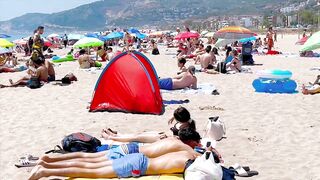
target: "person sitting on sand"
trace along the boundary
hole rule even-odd
[[[308,83],[312,86],[307,88],[304,84],[302,87],[302,93],[305,95],[310,95],[308,94],[312,95],[320,93],[320,75],[318,75],[317,78],[314,83]]]
[[[216,59],[215,55],[211,52],[212,47],[209,45],[205,48],[206,53],[200,56],[198,56],[195,62],[196,64],[199,63],[201,64],[201,67],[202,71],[206,71],[208,69],[214,69],[214,64],[216,64]]]
[[[181,141],[176,138],[166,139],[149,145],[139,146],[133,143],[120,146],[111,150],[97,153],[82,153],[82,152],[59,155],[54,157],[44,156],[39,160],[37,165],[32,172],[29,180],[38,179],[44,177],[56,176],[69,177],[105,178],[120,177],[131,177],[133,174],[132,169],[128,168],[134,166],[138,167],[135,176],[174,173],[183,173],[185,167],[185,162],[190,159],[194,159],[201,155],[193,150],[196,146],[201,147],[200,142],[200,136],[196,131],[189,129],[184,129],[179,132],[179,136],[183,140]],[[189,144],[184,144],[182,141],[184,141]],[[88,167],[88,171],[84,169]],[[124,169],[121,167],[127,167]],[[169,161],[173,163],[168,163]]]
[[[39,57],[37,60],[33,61],[33,62],[29,67],[28,72],[27,70],[28,75],[22,78],[16,82],[14,82],[10,79],[9,78],[10,85],[0,85],[1,88],[8,87],[9,87],[28,86],[30,82],[31,78],[37,78],[39,81],[48,82],[48,70],[45,65],[45,61]]]
[[[78,61],[81,69],[87,69],[91,67],[95,67],[95,60],[94,62],[87,53],[86,55],[86,51],[83,49],[81,49],[79,53],[79,56]]]
[[[152,143],[166,138],[170,136],[163,132],[145,132],[136,134],[126,135],[117,134],[119,133],[108,128],[107,130],[107,128],[102,130],[101,136],[105,139],[107,140],[111,140],[119,142],[135,142],[148,143]],[[169,129],[173,132],[172,136],[178,136],[180,130],[187,128],[192,128],[190,129],[196,130],[196,125],[195,121],[191,118],[190,112],[185,108],[180,106],[180,107],[175,110],[173,114],[173,117],[169,119],[168,124],[170,125],[175,124]]]
[[[161,89],[170,90],[174,90],[188,88],[197,89],[197,79],[195,76],[195,67],[193,66],[189,66],[187,72],[182,73],[179,75],[173,78],[159,79],[160,90]]]
[[[233,59],[232,58],[231,62],[227,63],[226,65],[227,71],[229,68],[229,70],[237,72],[241,72],[241,64],[239,59],[238,58],[238,54],[237,50],[233,50],[230,54],[231,55]]]
[[[104,51],[104,47],[103,49],[100,45],[100,47],[98,47],[96,55],[96,59],[97,61],[99,56],[102,60],[100,61],[105,62],[107,59],[107,54],[105,50]]]
[[[115,55],[112,48],[110,47],[108,47],[107,50],[107,58],[109,61],[113,59]]]
[[[319,53],[315,53],[312,51],[302,51],[304,52],[300,52],[300,57],[320,57],[320,54]]]
[[[187,68],[185,66],[186,62],[187,62],[185,58],[179,58],[178,60],[178,64],[179,70],[177,74],[179,75],[180,74],[184,72],[187,72]]]

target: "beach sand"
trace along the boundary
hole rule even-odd
[[[264,65],[249,67],[255,72],[262,69],[282,68],[292,70],[293,78],[298,83],[299,93],[293,94],[274,94],[256,93],[251,85],[253,80],[258,77],[254,74],[214,75],[197,73],[199,83],[213,83],[218,89],[220,96],[196,94],[163,93],[163,100],[180,100],[189,99],[190,103],[182,105],[190,110],[192,117],[197,123],[198,130],[202,133],[208,117],[218,116],[226,123],[227,131],[227,138],[217,143],[217,148],[224,158],[227,167],[236,163],[249,166],[261,174],[249,179],[266,180],[313,180],[320,179],[319,169],[320,165],[320,141],[318,137],[320,129],[320,102],[320,95],[308,96],[302,95],[300,91],[302,83],[313,82],[320,71],[310,71],[311,67],[320,66],[320,58],[302,58],[298,57],[299,46],[294,44],[297,40],[297,35],[285,35],[283,39],[279,34],[276,46],[280,51],[293,53],[297,55],[261,56],[254,56],[255,62]],[[80,131],[99,137],[102,128],[109,127],[120,132],[131,133],[147,131],[168,131],[167,121],[179,105],[166,105],[165,112],[162,116],[116,113],[89,113],[87,107],[91,100],[92,92],[100,72],[94,74],[79,70],[77,62],[68,62],[56,67],[57,77],[62,78],[67,72],[72,72],[78,77],[79,81],[64,87],[48,84],[39,89],[33,90],[26,88],[12,88],[0,89],[0,117],[1,121],[0,130],[1,134],[0,157],[0,180],[21,180],[27,178],[31,169],[27,168],[18,169],[14,165],[18,160],[19,156],[26,154],[41,156],[46,151],[50,150],[61,141],[64,136],[71,133]],[[168,77],[176,74],[177,69],[175,55],[164,55],[170,51],[161,50],[161,56],[147,55],[153,63],[160,77]],[[10,74],[0,73],[0,83],[7,84],[9,78],[16,80],[23,76],[25,72]],[[216,106],[213,110],[200,108],[206,106]],[[64,54],[66,50],[59,50],[57,54]]]

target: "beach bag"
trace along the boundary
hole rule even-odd
[[[29,81],[27,83],[27,87],[29,87],[31,89],[36,89],[41,87],[41,85],[40,80],[36,77],[31,77]]]
[[[224,74],[227,73],[226,67],[226,63],[224,62],[219,62],[217,65],[216,71]]]
[[[215,161],[212,153],[211,152],[208,158],[206,157],[206,153],[201,156],[195,159],[195,161],[185,170],[184,177],[185,180],[222,180],[223,174],[222,167],[217,163]]]
[[[221,121],[218,116],[217,117],[213,117],[209,118],[205,131],[204,137],[214,140],[218,141],[222,139],[225,136],[226,132],[226,128],[224,122]]]
[[[67,136],[61,141],[63,149],[64,150],[68,152],[85,152],[92,153],[97,152],[97,147],[101,146],[101,141],[96,138],[89,135],[85,133],[77,132],[79,133],[73,133]]]

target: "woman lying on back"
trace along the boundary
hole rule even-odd
[[[103,129],[101,135],[104,139],[109,140],[111,140],[121,142],[134,142],[151,143],[169,137],[163,132],[145,132],[137,134],[125,135],[120,135],[116,132],[111,130],[112,129]],[[195,121],[191,119],[191,117],[189,111],[185,108],[180,106],[180,107],[175,110],[173,116],[168,122],[168,124],[174,124],[170,129],[175,137],[176,136],[177,136],[180,129],[191,128],[195,130],[196,130],[196,128]]]

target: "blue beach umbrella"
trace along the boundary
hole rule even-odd
[[[137,32],[136,37],[140,39],[144,39],[148,36],[147,35],[142,33],[138,33]]]
[[[244,38],[239,40],[240,43],[244,43],[252,41],[255,41],[257,38],[254,36],[246,38]]]
[[[138,34],[139,33],[140,35],[140,31],[137,29],[132,28],[128,30],[129,33],[134,34]]]
[[[99,35],[94,33],[89,33],[85,34],[86,37],[99,38]]]
[[[123,38],[124,34],[121,32],[111,32],[111,33],[104,37],[105,38],[108,40],[113,39],[119,38]]]
[[[11,36],[4,34],[0,34],[0,38],[10,38]]]

